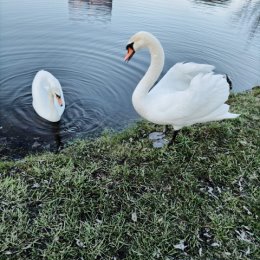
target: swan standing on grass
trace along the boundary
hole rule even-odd
[[[47,120],[52,122],[56,122],[60,120],[62,114],[63,114],[65,107],[65,103],[62,89],[60,84],[58,80],[50,73],[41,69],[36,75],[33,81],[32,85],[32,89],[33,107],[38,115]]]
[[[227,101],[229,94],[229,85],[225,76],[213,74],[214,66],[205,64],[189,63],[178,63],[172,67],[160,81],[154,86],[155,83],[162,71],[164,64],[164,51],[158,39],[150,33],[141,31],[131,37],[127,46],[126,45],[127,53],[125,57],[125,61],[129,61],[135,53],[137,51],[143,48],[148,48],[151,56],[151,62],[149,67],[144,76],[136,87],[132,96],[132,102],[135,109],[140,116],[153,123],[163,125],[172,125],[174,129],[173,135],[169,145],[173,144],[177,134],[181,128],[195,124],[200,123],[238,117],[238,114],[228,113],[229,105],[223,103]]]

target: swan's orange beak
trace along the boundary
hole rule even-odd
[[[63,103],[62,98],[56,96],[57,101],[59,105],[59,106],[63,106]]]
[[[129,43],[126,47],[127,51],[127,54],[125,56],[124,61],[128,61],[132,58],[135,53],[135,51],[133,47],[133,44],[135,43],[131,43],[130,45]]]
[[[134,50],[130,48],[128,48],[128,51],[126,55],[125,56],[124,61],[129,61],[134,54]]]

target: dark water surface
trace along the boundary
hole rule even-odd
[[[149,54],[144,51],[137,54],[128,65],[124,63],[125,46],[130,36],[140,30],[150,31],[159,38],[165,50],[166,58],[164,73],[175,63],[181,61],[190,61],[214,64],[218,72],[229,74],[233,81],[235,91],[246,90],[260,83],[260,0],[159,0],[142,1],[108,0],[25,0],[21,1],[9,0],[0,0],[0,153],[19,155],[27,152],[53,148],[74,138],[97,135],[106,128],[120,130],[139,118],[131,105],[131,94],[149,65]],[[32,107],[31,82],[39,69],[45,69],[58,78],[63,88],[66,104],[66,108],[60,123],[50,123],[36,115]]]

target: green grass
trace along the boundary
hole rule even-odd
[[[238,119],[193,126],[182,130],[177,138],[178,142],[172,148],[154,149],[147,136],[151,132],[161,128],[146,122],[141,122],[121,133],[116,134],[106,133],[98,139],[79,141],[72,144],[58,154],[47,153],[36,156],[31,156],[19,161],[0,161],[0,259],[97,259],[160,260],[233,259],[259,259],[260,226],[259,215],[259,190],[260,140],[259,136],[260,122],[260,88],[247,93],[232,95],[229,102],[232,106],[232,112],[242,113]],[[183,245],[185,250],[179,249],[177,245]]]

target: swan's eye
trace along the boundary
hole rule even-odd
[[[63,106],[63,101],[62,100],[60,95],[59,97],[59,95],[55,93],[57,100],[58,104],[61,106]]]
[[[134,46],[133,48],[134,42],[131,42],[133,43],[129,43],[126,47],[126,50],[130,49],[129,48],[133,50],[134,52]]]

